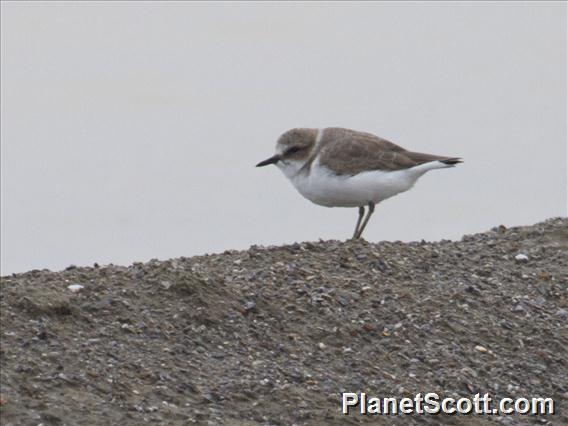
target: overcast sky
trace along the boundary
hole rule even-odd
[[[465,163],[457,168],[428,172],[412,190],[380,204],[364,235],[369,241],[459,239],[463,234],[485,231],[496,225],[525,225],[567,213],[566,90],[566,2],[430,3],[316,3],[16,2],[2,1],[1,34],[1,263],[2,275],[37,268],[61,269],[69,265],[119,264],[247,248],[253,244],[272,245],[320,239],[346,239],[352,235],[357,210],[316,206],[300,196],[276,167],[254,168],[255,163],[272,155],[277,137],[288,128],[341,126],[374,133],[412,150],[465,158]]]

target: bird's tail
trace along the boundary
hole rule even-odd
[[[439,161],[449,166],[455,166],[456,164],[463,163],[463,160],[460,158],[449,158],[440,160]]]
[[[454,167],[455,165],[463,162],[461,158],[457,157],[452,157],[429,154],[414,152],[406,152],[405,155],[418,164],[423,165],[428,169]]]

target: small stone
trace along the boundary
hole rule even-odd
[[[539,274],[539,278],[542,280],[549,281],[551,278],[551,274],[545,271],[541,271]]]
[[[121,325],[121,329],[127,331],[125,332],[134,333],[136,332],[135,330],[130,324],[126,323],[122,323]]]
[[[80,291],[84,288],[84,286],[80,284],[74,284],[70,285],[66,288],[75,293],[76,293]]]
[[[255,310],[256,306],[256,303],[252,301],[248,301],[250,302],[245,303],[245,305],[239,308],[238,309],[241,314],[245,316],[247,316],[251,311]]]
[[[318,348],[322,350],[326,348],[326,346],[323,342],[319,342],[317,346],[318,346]]]
[[[488,349],[482,346],[478,345],[479,346],[475,346],[475,349],[480,352],[484,353],[488,352]]]
[[[476,286],[469,285],[465,290],[466,292],[471,293],[476,295],[480,295],[481,293],[478,288],[474,287]]]
[[[515,260],[519,262],[525,262],[529,259],[527,255],[520,253],[515,256]]]

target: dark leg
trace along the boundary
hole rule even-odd
[[[359,214],[358,218],[354,232],[352,239],[354,239],[358,238],[357,236],[359,228],[360,225],[365,211],[363,206],[360,206],[359,209]]]
[[[368,206],[369,208],[367,214],[360,227],[355,238],[359,238],[361,237],[362,233],[366,226],[370,218],[374,211],[375,207],[375,203],[371,202],[369,202]]]

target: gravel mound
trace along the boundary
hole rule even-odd
[[[556,218],[528,227],[498,227],[486,233],[464,236],[461,241],[415,242],[318,241],[278,247],[252,247],[248,250],[120,266],[73,267],[60,272],[37,270],[1,278],[1,384],[0,407],[3,425],[86,425],[189,424],[270,425],[313,424],[567,424],[568,370],[568,218]],[[493,399],[508,397],[552,397],[556,402],[555,416],[464,416],[430,415],[366,416],[341,414],[341,392],[362,392],[381,397],[412,397],[416,393],[437,392],[444,398],[489,393]]]

